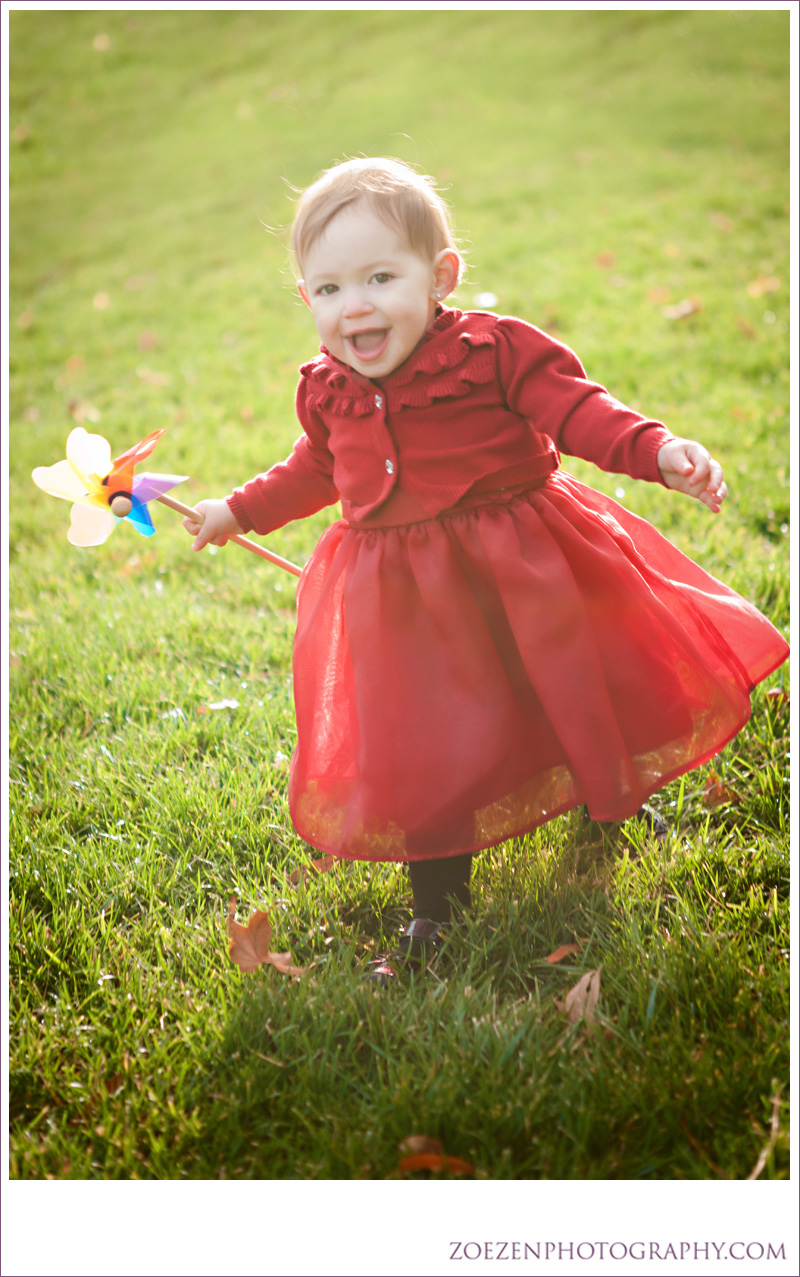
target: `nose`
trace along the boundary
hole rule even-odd
[[[373,307],[365,291],[359,287],[353,287],[346,290],[343,302],[343,308],[342,312],[345,317],[357,317],[371,312]]]

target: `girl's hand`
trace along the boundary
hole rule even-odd
[[[677,438],[663,445],[657,455],[658,468],[666,485],[702,501],[714,513],[718,513],[727,493],[721,466],[713,459],[702,445],[694,441]]]
[[[195,538],[192,547],[197,552],[210,543],[223,547],[230,537],[243,534],[243,530],[236,520],[225,499],[211,499],[199,502],[194,508],[205,517],[201,523],[187,516],[183,520],[183,526]]]

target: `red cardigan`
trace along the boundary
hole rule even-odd
[[[355,524],[368,520],[399,488],[430,518],[450,507],[477,484],[482,489],[506,487],[543,478],[559,466],[559,450],[587,459],[608,471],[662,483],[656,460],[660,447],[674,436],[660,423],[645,418],[613,399],[603,387],[587,380],[579,360],[569,348],[524,321],[491,313],[443,309],[415,351],[397,370],[379,382],[370,381],[322,349],[321,354],[301,367],[295,407],[304,432],[288,458],[234,491],[227,501],[242,529],[263,534],[341,500],[344,518]]]

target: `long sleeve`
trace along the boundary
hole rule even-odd
[[[664,483],[657,465],[658,450],[674,437],[661,422],[645,418],[615,399],[599,384],[589,381],[577,356],[568,347],[523,321],[504,317],[498,324],[497,335],[498,370],[509,408],[530,420],[535,429],[548,435],[562,452],[588,460],[609,472],[627,474],[634,478]]]
[[[239,524],[246,531],[254,530],[263,536],[295,519],[306,517],[339,500],[339,494],[333,479],[334,459],[328,447],[328,432],[320,416],[308,409],[306,402],[306,378],[301,378],[297,393],[296,408],[304,433],[296,442],[289,457],[235,490],[228,499],[228,503]]]

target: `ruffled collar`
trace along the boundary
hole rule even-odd
[[[320,355],[302,366],[300,371],[309,381],[308,392],[309,406],[345,415],[365,416],[373,411],[376,387],[382,389],[390,399],[393,407],[421,407],[438,399],[466,396],[472,385],[488,382],[495,374],[494,350],[496,317],[488,312],[463,312],[459,309],[442,307],[432,324],[408,359],[390,375],[377,381],[371,381],[331,354],[324,346],[320,346]]]

